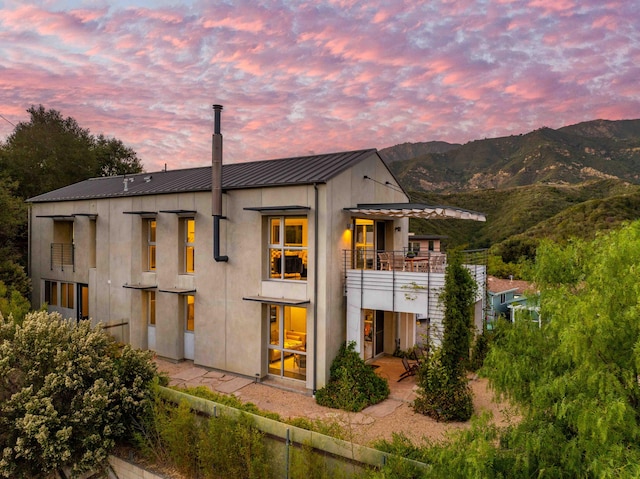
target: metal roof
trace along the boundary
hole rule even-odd
[[[378,153],[376,149],[366,149],[353,151],[241,163],[228,164],[222,165],[222,189],[226,190],[278,186],[324,183],[352,166]],[[212,177],[211,166],[203,167],[119,176],[93,178],[73,184],[26,200],[33,203],[138,196],[184,192],[210,191],[212,186]]]

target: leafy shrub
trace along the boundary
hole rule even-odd
[[[492,336],[492,333],[485,330],[481,334],[476,336],[474,344],[472,348],[471,355],[469,363],[469,370],[474,371],[478,371],[482,367],[485,358],[489,350]]]
[[[473,415],[473,395],[465,377],[452,376],[442,362],[442,349],[436,349],[420,367],[418,371],[418,385],[417,396],[413,403],[413,407],[416,412],[429,416],[440,421],[467,421]]]
[[[73,475],[100,468],[105,465],[110,452],[118,441],[127,437],[131,431],[132,420],[143,412],[151,396],[149,386],[155,376],[155,365],[151,360],[151,353],[133,350],[128,346],[120,347],[100,327],[92,328],[88,322],[68,322],[56,313],[37,312],[28,314],[22,322],[0,320],[0,448],[2,455],[0,462],[0,476],[18,478],[24,477],[33,478],[45,477],[65,467],[70,467]]]
[[[376,374],[372,368],[368,366],[355,350],[355,342],[342,345],[338,354],[331,365],[329,383],[316,392],[316,401],[319,405],[348,411],[357,412],[371,405],[376,404],[387,398],[390,393],[387,381]]]

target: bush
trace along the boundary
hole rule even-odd
[[[329,383],[316,392],[316,401],[319,405],[353,412],[357,412],[371,405],[376,404],[387,398],[390,393],[387,381],[376,374],[372,368],[368,366],[355,350],[355,342],[342,345],[338,354],[331,365]]]
[[[440,349],[436,349],[420,367],[418,371],[418,384],[417,397],[414,401],[413,407],[416,412],[429,416],[439,421],[466,421],[470,419],[473,413],[473,395],[465,377],[451,376],[442,362],[442,353]]]
[[[60,315],[38,312],[27,315],[22,322],[0,320],[0,448],[2,455],[0,462],[0,477],[33,478],[45,477],[68,466],[73,475],[103,467],[116,442],[127,437],[131,431],[132,420],[142,413],[150,398],[149,385],[155,377],[155,365],[151,360],[151,353],[132,350],[129,346],[121,347],[99,327],[92,329],[88,322],[77,324],[63,320]]]

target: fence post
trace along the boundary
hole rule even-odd
[[[290,436],[290,429],[288,428],[286,429],[285,454],[286,454],[285,459],[285,479],[289,479],[289,470],[290,450],[290,443],[291,445]]]

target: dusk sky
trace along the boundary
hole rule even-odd
[[[157,0],[0,0],[0,141],[4,141],[18,122],[30,120],[26,108],[39,104],[73,118],[92,133],[116,137],[135,150],[147,171],[209,165],[214,103],[223,104],[224,163],[228,163],[369,148],[383,148],[401,143],[439,140],[454,143],[524,133],[545,126],[556,128],[592,119],[640,119],[640,0],[492,0],[478,1],[326,0],[317,2],[236,0],[171,1]]]

